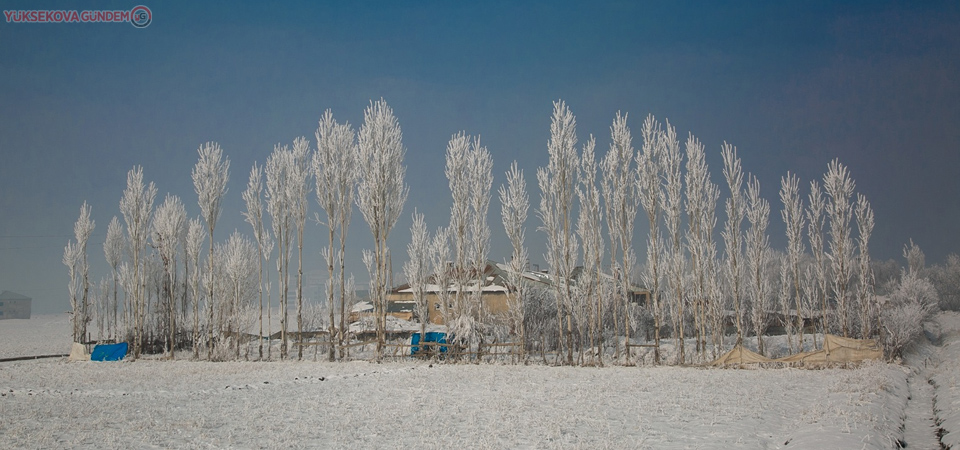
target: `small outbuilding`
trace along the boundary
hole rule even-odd
[[[0,295],[0,320],[5,319],[30,319],[31,313],[31,307],[32,299],[28,297],[9,291],[3,291]]]

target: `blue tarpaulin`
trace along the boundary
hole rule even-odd
[[[427,332],[422,342],[434,342],[442,344],[447,344],[446,334],[442,332]],[[413,333],[411,340],[411,355],[416,355],[420,350],[418,345],[421,341],[420,333]],[[439,353],[447,353],[447,347],[445,346],[439,346]],[[430,348],[425,346],[425,350],[430,350]]]
[[[96,345],[91,355],[91,361],[118,361],[123,359],[128,350],[128,344],[124,341],[123,343],[113,344],[104,344]]]

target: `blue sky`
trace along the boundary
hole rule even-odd
[[[609,126],[617,111],[628,112],[635,133],[647,114],[671,121],[682,138],[690,131],[706,145],[714,182],[721,183],[719,149],[724,140],[737,146],[746,171],[754,173],[774,208],[770,230],[774,246],[783,248],[778,193],[780,177],[791,169],[806,183],[822,176],[831,158],[841,158],[877,213],[872,252],[876,258],[898,258],[903,244],[913,238],[934,263],[960,248],[957,168],[960,164],[960,3],[945,2],[768,2],[725,4],[685,2],[421,2],[373,2],[285,3],[282,9],[257,4],[180,2],[147,3],[154,21],[142,30],[127,24],[0,24],[0,288],[34,297],[36,312],[65,311],[67,271],[59,261],[82,202],[90,202],[97,225],[89,250],[94,279],[108,275],[100,247],[110,218],[116,214],[127,170],[139,164],[161,192],[180,195],[192,217],[200,214],[189,175],[200,144],[217,140],[231,159],[231,180],[216,238],[223,241],[234,229],[247,233],[240,196],[253,161],[263,162],[276,143],[290,143],[296,136],[312,137],[321,113],[329,107],[337,119],[359,126],[368,101],[382,97],[392,106],[403,129],[411,191],[405,214],[391,235],[395,269],[402,263],[413,207],[425,213],[431,228],[447,223],[450,199],[443,171],[445,143],[458,131],[479,135],[494,157],[495,190],[514,158],[525,171],[535,204],[540,194],[534,187],[536,167],[546,164],[551,102],[563,98],[577,117],[580,142],[595,134],[601,155],[609,144]],[[373,242],[359,212],[350,231],[348,270],[366,280],[358,252]],[[3,9],[130,9],[139,3],[4,2]],[[324,229],[309,227],[305,258],[314,298],[323,276],[318,259]],[[491,203],[492,259],[503,259],[509,253],[496,199]],[[534,263],[544,251],[536,217],[532,213],[527,230]]]

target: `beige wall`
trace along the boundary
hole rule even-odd
[[[495,316],[504,316],[508,311],[508,298],[514,294],[508,294],[504,292],[489,292],[482,295],[483,306],[486,312]],[[430,306],[429,319],[431,323],[440,325],[444,324],[443,315],[443,308],[436,293],[428,293],[426,297]],[[387,296],[387,302],[396,301],[413,301],[413,293],[389,293]],[[404,313],[396,313],[395,316],[403,318],[397,314],[406,314]]]

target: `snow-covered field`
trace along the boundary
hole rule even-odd
[[[142,360],[134,362],[102,363],[50,359],[0,363],[0,448],[128,448],[132,447],[327,448],[729,448],[890,449],[901,439],[908,394],[906,367],[876,363],[853,369],[806,370],[796,369],[729,370],[667,367],[615,367],[595,368],[421,363],[229,362],[225,363]],[[66,316],[41,316],[29,321],[0,321],[0,358],[25,352],[60,353],[69,347],[69,323]],[[954,349],[949,363],[955,370],[938,372],[937,382],[956,391],[960,341],[950,348],[946,339],[960,340],[960,321],[955,319],[944,327],[958,325],[952,336],[946,330],[943,350]],[[940,395],[936,405],[956,412],[959,398]],[[42,340],[31,344],[17,341]]]

